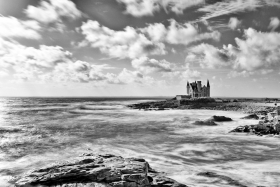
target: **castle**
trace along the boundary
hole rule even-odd
[[[202,87],[201,81],[196,81],[191,83],[187,82],[187,95],[192,98],[203,97],[210,97],[210,87],[209,80],[207,80],[207,86],[203,85]]]

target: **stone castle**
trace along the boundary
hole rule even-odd
[[[192,98],[205,97],[210,97],[210,87],[209,80],[207,80],[207,86],[203,85],[202,87],[201,81],[196,81],[191,83],[187,82],[187,95]]]

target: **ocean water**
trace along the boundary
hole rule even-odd
[[[237,112],[198,110],[181,110],[147,111],[129,109],[125,105],[147,101],[147,99],[105,98],[0,98],[0,187],[11,186],[8,182],[12,177],[49,164],[73,158],[87,152],[102,153],[111,153],[126,157],[141,157],[146,159],[154,169],[165,172],[170,177],[182,183],[196,187],[237,186],[232,183],[230,184],[223,178],[212,178],[196,175],[201,172],[212,172],[229,177],[245,186],[252,187],[260,186],[273,187],[280,187],[280,137],[261,137],[243,134],[232,134],[227,132],[239,125],[259,123],[255,120],[245,120],[239,119],[246,115]],[[233,118],[235,121],[219,123],[215,126],[201,126],[193,125],[193,121],[206,119],[214,115],[222,115]]]

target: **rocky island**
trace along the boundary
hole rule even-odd
[[[270,100],[264,99],[263,100],[257,99],[231,99],[209,98],[193,98],[178,100],[175,98],[166,100],[149,102],[140,103],[128,105],[129,108],[141,110],[157,110],[178,109],[182,110],[191,109],[198,109],[213,110],[236,111],[240,111],[246,113],[265,115],[269,112],[271,112],[276,109],[273,105],[274,98]]]

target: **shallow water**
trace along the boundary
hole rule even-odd
[[[160,171],[166,172],[170,177],[190,186],[204,187],[219,186],[235,186],[228,184],[225,180],[217,178],[209,178],[197,175],[198,173],[208,171],[227,176],[246,186],[252,187],[259,186],[275,187],[280,186],[280,137],[265,137],[251,136],[244,134],[228,134],[229,131],[239,125],[259,123],[255,120],[241,120],[244,114],[235,112],[200,110],[182,110],[148,111],[133,110],[124,106],[128,104],[143,102],[143,100],[136,100],[121,98],[110,99],[94,98],[0,98],[0,186],[9,186],[8,181],[11,177],[54,162],[72,158],[86,152],[111,153],[127,157],[142,157],[149,161],[152,167]],[[233,122],[218,123],[218,126],[200,126],[191,124],[198,119],[206,119],[214,115],[223,115],[233,118]]]

